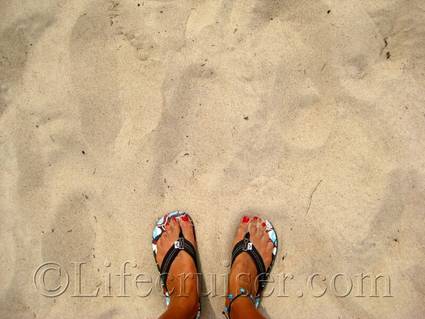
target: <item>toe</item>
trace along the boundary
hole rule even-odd
[[[189,219],[188,215],[182,215],[178,220],[178,224],[182,231],[184,237],[189,241],[196,247],[196,242],[193,227],[193,225],[190,218]]]
[[[270,266],[272,259],[272,252],[274,248],[274,245],[270,242],[268,242],[266,246],[266,253],[264,257],[263,258],[266,268],[268,268]]]
[[[170,220],[167,220],[167,221],[164,226],[165,232],[168,232],[169,231],[171,227]]]
[[[237,235],[238,239],[242,239],[244,236],[248,231],[248,227],[250,219],[248,216],[245,216],[242,218],[237,231]]]
[[[262,219],[258,217],[254,217],[253,219],[252,228],[250,231],[251,235],[255,238],[261,238],[261,237],[263,233],[263,229],[261,225],[263,221],[262,220]]]
[[[267,250],[268,252],[272,252],[273,248],[274,248],[274,244],[269,240],[267,243]]]
[[[266,224],[263,220],[258,226],[258,228],[262,238],[270,239],[269,238],[269,237],[266,230]]]
[[[249,231],[248,230],[250,218],[247,216],[243,216],[239,224],[238,228],[236,232],[236,235],[233,242],[233,247],[237,243],[244,238],[245,234]]]
[[[261,236],[263,234],[263,230],[262,226],[263,220],[260,218],[258,218],[256,222],[257,230],[259,236]]]
[[[169,222],[169,228],[165,231],[168,233],[169,237],[175,240],[177,240],[178,237],[180,232],[180,228],[179,224],[175,218],[172,218]]]
[[[169,222],[169,226],[171,231],[174,231],[177,226],[178,228],[178,222],[177,222],[175,217],[174,217],[170,219]]]
[[[248,226],[248,230],[251,236],[255,236],[257,232],[257,223],[258,217],[254,216],[250,221]]]

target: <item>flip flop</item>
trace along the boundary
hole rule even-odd
[[[238,298],[243,296],[250,298],[256,308],[259,308],[261,301],[262,293],[267,285],[267,281],[275,261],[278,249],[278,240],[276,232],[270,221],[264,220],[266,232],[274,246],[272,252],[272,260],[270,266],[266,269],[262,258],[255,246],[250,240],[250,232],[246,233],[243,239],[238,242],[234,247],[232,251],[232,260],[231,265],[240,254],[246,252],[252,259],[256,265],[259,287],[256,296],[249,294],[245,289],[241,288],[239,294],[234,297],[231,293],[226,297],[230,304],[224,309],[223,313],[226,318],[230,319],[230,314],[231,304]]]
[[[182,231],[180,231],[179,237],[170,248],[165,255],[161,265],[159,265],[156,258],[157,256],[157,242],[165,231],[167,225],[172,218],[180,218],[186,215],[193,227],[194,234],[195,236],[195,231],[191,217],[186,212],[180,211],[173,211],[158,219],[153,230],[152,239],[152,248],[156,264],[160,273],[161,284],[163,291],[166,306],[168,307],[170,303],[170,293],[167,287],[166,283],[169,271],[173,262],[178,254],[183,250],[190,255],[195,264],[196,269],[198,269],[197,252],[196,248],[189,241],[184,238]],[[196,319],[200,318],[201,307],[199,299],[199,308],[197,314]]]

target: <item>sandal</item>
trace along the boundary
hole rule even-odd
[[[198,269],[197,251],[190,241],[186,240],[181,230],[179,237],[170,248],[165,255],[161,265],[159,265],[156,259],[157,253],[157,242],[165,231],[165,227],[172,218],[177,218],[187,216],[192,225],[194,225],[192,220],[188,214],[182,211],[173,211],[158,219],[154,228],[152,238],[152,248],[155,260],[160,274],[161,284],[163,291],[166,306],[168,307],[170,303],[170,293],[167,287],[166,283],[169,271],[173,262],[179,253],[184,250],[194,261],[196,269]],[[199,308],[197,314],[196,319],[200,318],[201,307],[199,299]]]
[[[243,239],[238,242],[234,247],[232,251],[232,259],[231,266],[236,258],[242,253],[248,253],[256,265],[258,282],[259,286],[256,296],[252,295],[244,289],[240,288],[240,293],[235,296],[230,294],[226,297],[229,302],[228,306],[224,308],[223,314],[226,318],[230,319],[230,312],[232,303],[237,299],[241,297],[248,297],[253,303],[256,308],[259,308],[261,301],[262,293],[266,287],[268,278],[275,261],[278,249],[278,241],[276,232],[271,223],[267,220],[265,220],[266,227],[265,228],[270,239],[274,246],[272,252],[272,260],[270,265],[266,270],[262,257],[254,245],[250,240],[250,232],[246,233]]]

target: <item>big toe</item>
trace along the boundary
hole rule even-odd
[[[189,217],[188,215],[184,215],[179,218],[178,223],[182,231],[184,237],[189,241],[196,247],[196,242],[195,238],[194,229],[192,221]]]
[[[252,239],[257,236],[260,232],[259,231],[259,225],[261,221],[258,217],[254,216],[249,222],[248,226],[248,230],[251,236],[251,240]]]
[[[248,216],[243,216],[239,224],[234,241],[234,245],[235,244],[244,238],[245,235],[248,231],[248,227],[250,219]]]

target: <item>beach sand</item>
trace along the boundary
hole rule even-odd
[[[330,1],[241,1],[55,0],[33,1],[0,1],[0,257],[0,318],[97,318],[156,318],[164,308],[163,299],[156,288],[148,297],[136,296],[147,291],[148,283],[137,290],[134,281],[138,272],[154,278],[157,274],[151,247],[151,231],[156,218],[173,209],[187,210],[195,221],[205,290],[213,290],[210,274],[217,274],[216,294],[203,299],[203,318],[221,318],[225,274],[228,270],[230,245],[237,223],[244,212],[270,218],[277,230],[281,246],[273,275],[293,274],[282,294],[279,277],[275,277],[276,292],[263,300],[264,311],[271,318],[423,318],[425,311],[425,156],[425,4],[422,0]],[[358,275],[364,273],[390,280],[391,292],[381,282],[377,297],[371,297],[369,281],[365,280],[365,297],[359,297]],[[41,288],[37,268],[46,262],[57,262],[62,268],[60,280],[55,270],[49,271]],[[127,260],[127,297],[120,297],[122,278],[117,276]],[[66,272],[69,276],[69,288],[57,297],[48,297],[66,286]],[[80,292],[76,272],[83,261]],[[341,298],[352,280],[354,288],[348,296]],[[99,297],[80,297],[94,292],[98,287]],[[312,290],[307,282],[317,272]],[[112,289],[107,290],[109,273]],[[316,295],[328,288],[323,297]]]

